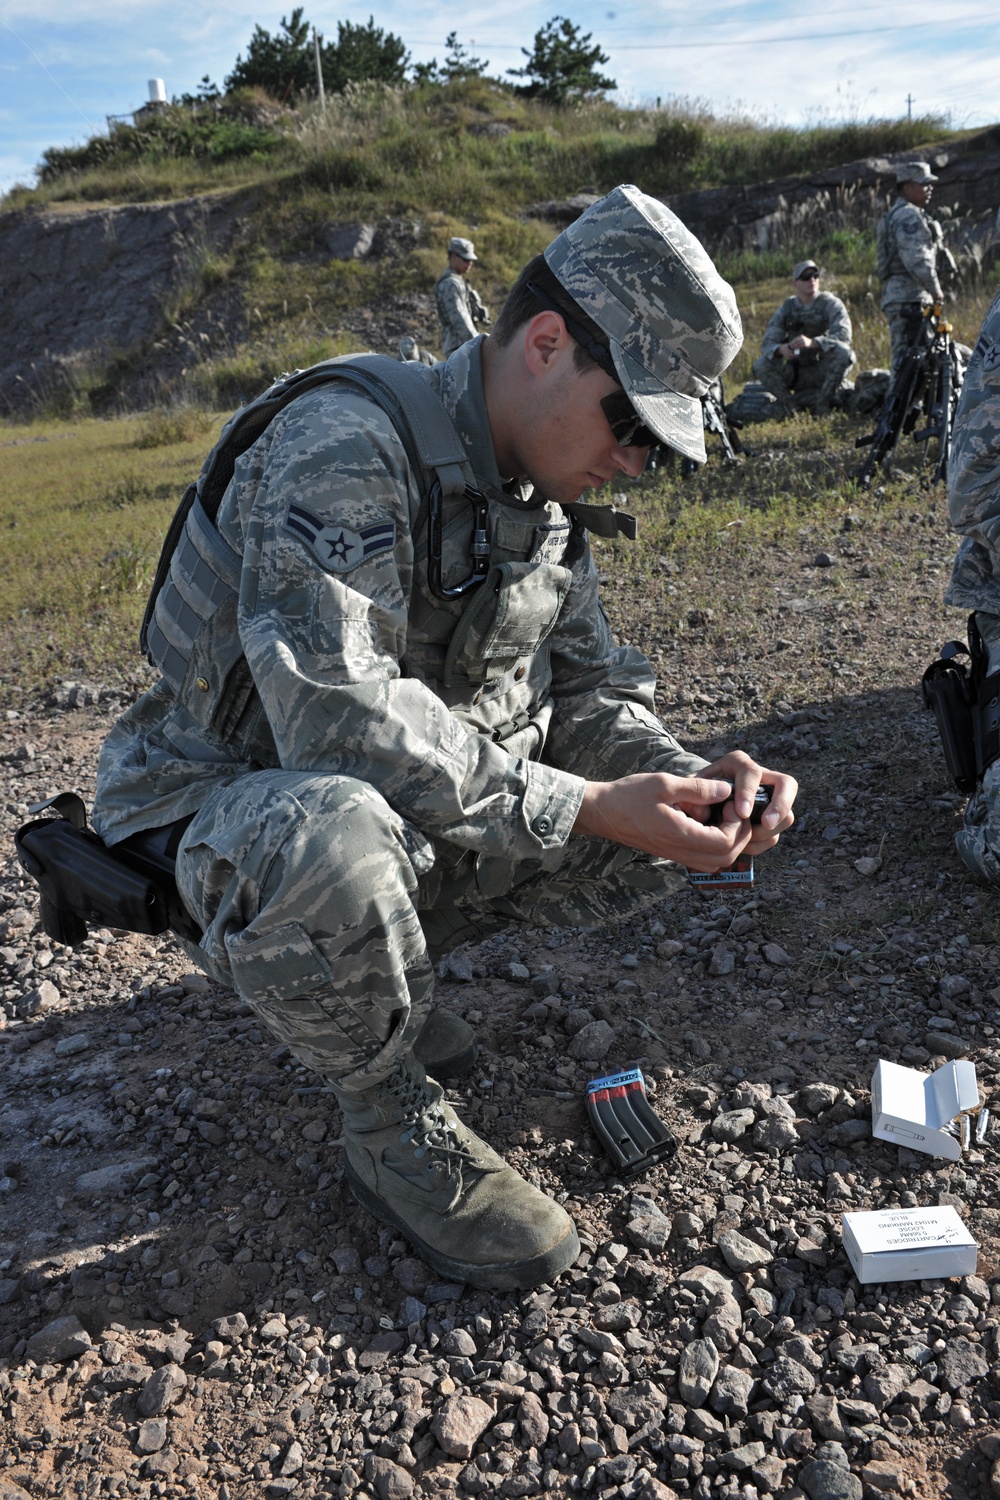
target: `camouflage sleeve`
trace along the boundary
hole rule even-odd
[[[825,306],[828,312],[828,322],[826,332],[818,337],[817,341],[823,349],[828,350],[839,346],[847,352],[851,352],[852,334],[852,326],[849,314],[845,305],[841,299],[831,294],[825,294]]]
[[[463,284],[458,276],[449,276],[439,282],[437,288],[439,313],[442,323],[459,343],[463,343],[477,335],[477,330],[470,314]]]
[[[967,371],[957,409],[948,472],[948,500],[952,527],[963,535],[946,598],[947,603],[1000,615],[1000,298],[998,294],[987,313]]]
[[[787,311],[787,299],[778,308],[772,316],[765,330],[762,342],[762,357],[772,357],[781,344],[787,341],[786,319]]]
[[[898,253],[907,271],[918,284],[936,300],[940,300],[942,292],[936,269],[937,243],[929,222],[922,212],[914,207],[912,212],[899,214],[894,226]]]
[[[636,648],[616,643],[599,595],[598,578],[588,544],[573,570],[573,582],[550,641],[555,705],[545,754],[549,760],[591,780],[612,780],[637,772],[662,771],[681,776],[698,774],[709,762],[684,750],[654,713],[655,676],[648,660]]]
[[[294,402],[236,468],[237,498],[245,536],[239,619],[241,640],[275,738],[282,768],[352,775],[375,787],[394,808],[422,831],[488,855],[556,867],[582,801],[583,783],[575,776],[510,755],[486,737],[470,731],[423,682],[402,674],[414,562],[409,517],[418,502],[418,483],[386,414],[361,395],[317,391]]]

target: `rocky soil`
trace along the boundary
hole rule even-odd
[[[445,960],[439,997],[478,1027],[482,1047],[475,1070],[452,1091],[459,1112],[577,1217],[584,1253],[557,1285],[506,1298],[439,1283],[402,1239],[360,1213],[344,1187],[337,1108],[237,998],[196,975],[176,945],[102,930],[71,951],[41,934],[33,892],[12,858],[10,836],[32,801],[68,786],[91,793],[97,748],[126,691],[116,684],[60,684],[49,700],[9,711],[0,746],[4,774],[0,874],[0,1496],[378,1497],[585,1495],[600,1500],[743,1500],[1000,1494],[1000,1183],[994,1135],[952,1164],[871,1139],[869,1081],[879,1056],[927,1070],[947,1057],[973,1057],[984,1098],[1000,1114],[996,897],[967,878],[950,843],[959,808],[915,684],[955,621],[939,604],[950,544],[939,498],[917,497],[911,515],[838,516],[732,573],[755,603],[740,633],[695,610],[661,639],[644,593],[609,583],[610,610],[658,659],[665,715],[693,743],[738,742],[801,776],[801,818],[745,895],[704,896],[687,887],[631,925],[563,936],[513,932]],[[860,1286],[840,1246],[842,1210],[953,1203],[980,1243],[978,1273],[958,1280]],[[597,1071],[635,1061],[680,1144],[675,1159],[630,1182],[617,1177],[586,1125],[583,1085]],[[671,596],[689,587],[670,558],[660,559]]]

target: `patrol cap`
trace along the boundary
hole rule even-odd
[[[661,440],[699,463],[706,460],[701,397],[737,354],[744,338],[733,289],[722,279],[702,245],[671,210],[633,185],[620,185],[590,208],[547,247],[544,257],[555,277],[607,337],[616,374],[638,415]]]
[[[455,236],[450,239],[448,247],[449,254],[454,253],[462,258],[473,262],[477,260],[473,242],[466,238]]]
[[[792,279],[797,280],[801,278],[807,270],[813,270],[819,273],[820,268],[814,260],[807,259],[797,263],[793,268],[792,273]]]
[[[938,177],[931,173],[929,164],[922,161],[916,161],[900,164],[896,170],[896,183],[901,184],[906,182],[925,183],[935,183],[939,181]]]

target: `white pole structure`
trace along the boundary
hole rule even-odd
[[[318,96],[321,109],[325,114],[325,94],[321,62],[320,39],[315,27],[313,27],[313,37]]]

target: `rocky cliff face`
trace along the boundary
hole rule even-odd
[[[142,371],[129,380],[129,399],[136,406],[153,400],[157,387],[157,346],[187,285],[196,285],[206,257],[227,249],[250,222],[244,201],[237,197],[205,196],[168,205],[134,205],[70,211],[16,211],[0,215],[0,413],[22,412],[79,378],[125,357]],[[739,248],[775,249],[834,220],[859,227],[881,212],[885,196],[892,193],[896,158],[856,161],[804,177],[675,195],[667,201],[711,250]],[[991,236],[1000,193],[1000,126],[940,150],[918,153],[931,161],[941,180],[935,202],[963,215],[961,234],[974,236],[980,246]],[[322,253],[346,259],[406,251],[394,222],[383,225],[331,225]],[[225,325],[234,339],[242,317],[238,287],[220,290],[214,326]],[[545,206],[545,216],[556,223],[576,217],[588,201],[580,197]],[[176,365],[177,337],[171,336],[172,360]]]
[[[148,349],[165,330],[171,310],[187,281],[193,280],[204,257],[227,246],[236,227],[238,206],[233,199],[201,197],[165,206],[132,205],[73,211],[19,211],[0,215],[0,324],[5,332],[0,352],[0,412],[14,412],[44,399],[66,382],[108,364],[114,357]]]

